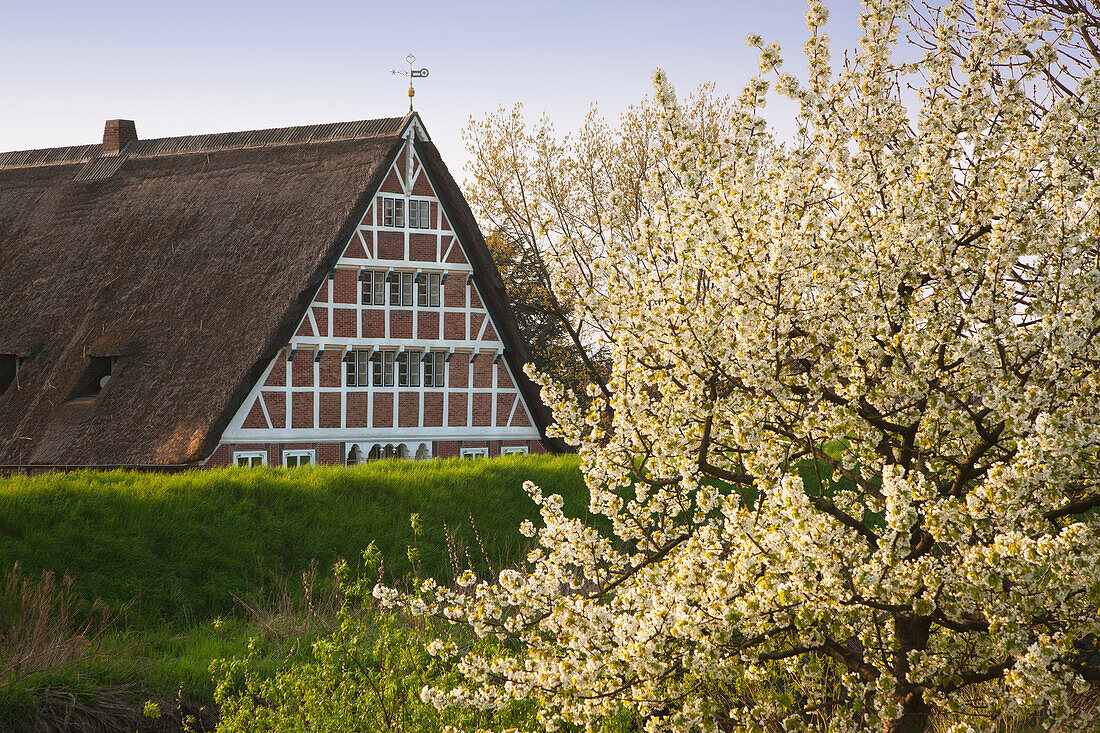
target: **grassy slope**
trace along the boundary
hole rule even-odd
[[[575,457],[514,457],[485,461],[380,462],[355,468],[270,469],[230,469],[170,475],[86,472],[0,479],[0,568],[18,562],[27,571],[53,570],[74,576],[78,593],[87,598],[101,598],[116,609],[132,603],[125,617],[130,628],[192,624],[232,611],[238,598],[245,598],[269,576],[287,578],[316,560],[326,567],[342,556],[355,566],[362,550],[373,540],[383,553],[390,577],[402,578],[410,571],[405,549],[413,540],[409,516],[419,513],[422,530],[418,542],[423,572],[444,579],[450,572],[444,528],[458,532],[459,544],[470,548],[475,563],[483,557],[469,526],[471,515],[494,565],[517,559],[521,550],[516,529],[523,518],[535,516],[535,507],[521,490],[523,480],[533,480],[547,491],[562,494],[568,510],[582,511],[586,494]]]

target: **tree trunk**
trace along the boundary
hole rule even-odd
[[[897,684],[894,696],[902,711],[900,717],[884,725],[884,733],[925,733],[929,729],[931,710],[924,699],[923,690],[909,682],[910,668],[908,656],[911,651],[926,649],[931,625],[930,619],[910,616],[906,614],[895,614],[893,618],[897,648],[894,657],[893,671]]]

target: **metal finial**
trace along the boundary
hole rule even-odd
[[[413,112],[413,99],[415,92],[412,80],[416,78],[426,78],[430,74],[426,68],[414,69],[412,67],[417,58],[411,53],[405,58],[410,67],[408,71],[392,69],[391,74],[398,75],[408,76],[410,80],[410,85],[408,90],[409,102],[409,111]]]

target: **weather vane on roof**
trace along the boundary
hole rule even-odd
[[[408,71],[392,69],[391,74],[398,75],[408,76],[410,85],[408,90],[409,102],[409,111],[413,112],[413,99],[415,92],[413,85],[413,79],[428,77],[429,73],[426,68],[414,69],[412,67],[415,62],[416,58],[412,53],[405,58],[410,67]]]

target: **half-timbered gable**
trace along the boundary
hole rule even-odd
[[[140,141],[132,123],[112,121],[101,145],[0,154],[0,459],[1,465],[186,465],[344,463],[386,456],[427,457],[545,450],[546,411],[522,369],[526,356],[497,271],[468,206],[415,113],[403,118]]]
[[[541,435],[520,391],[497,324],[503,314],[493,314],[482,294],[462,236],[456,229],[417,150],[419,129],[413,125],[333,268],[304,313],[291,341],[275,356],[223,434],[224,451],[215,454],[215,461],[231,461],[257,449],[240,450],[240,445],[270,445],[264,460],[281,461],[280,445],[288,442],[339,443],[344,461],[357,462],[388,454],[412,457],[455,456],[461,453],[542,450]]]

